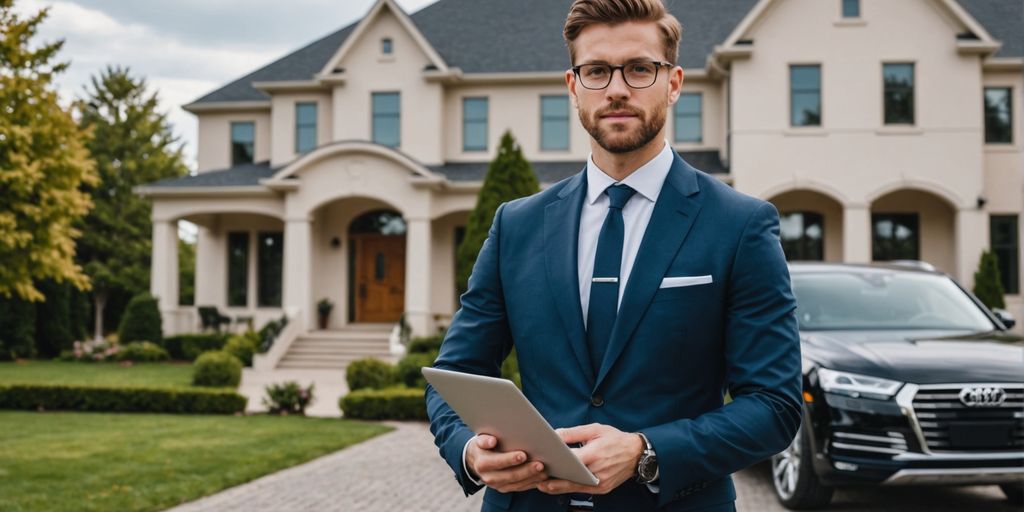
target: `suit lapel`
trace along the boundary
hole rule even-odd
[[[695,196],[699,190],[696,179],[696,172],[676,154],[674,161],[660,193],[644,235],[631,271],[611,335],[610,341],[594,387],[595,392],[628,343],[641,318],[646,311],[664,276],[697,217],[702,206]]]
[[[560,199],[547,205],[545,209],[544,226],[545,246],[545,266],[555,305],[561,318],[571,348],[589,384],[595,380],[591,366],[582,317],[578,276],[578,236],[582,205],[586,191],[585,170],[569,181],[559,195]]]

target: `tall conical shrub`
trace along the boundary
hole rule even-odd
[[[974,276],[974,285],[973,292],[988,308],[1005,308],[1004,296],[1004,292],[998,264],[998,259],[995,253],[988,251],[984,251],[979,262],[979,267]]]
[[[469,277],[478,254],[488,233],[498,206],[505,202],[537,193],[539,189],[539,184],[531,165],[525,158],[520,147],[511,133],[507,130],[502,136],[497,155],[490,164],[475,207],[470,216],[464,239],[458,247],[457,256],[457,287],[460,295],[466,291]]]

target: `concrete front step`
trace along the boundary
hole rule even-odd
[[[340,347],[357,349],[372,350],[381,347],[387,348],[389,344],[387,339],[377,340],[323,340],[300,337],[291,346],[312,346],[329,348]]]
[[[341,330],[328,330],[307,332],[299,335],[278,363],[276,368],[287,369],[335,369],[342,370],[352,361],[369,357],[394,362],[390,354],[389,339],[393,324],[356,324]]]

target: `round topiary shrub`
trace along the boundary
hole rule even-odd
[[[239,384],[241,377],[242,365],[238,358],[231,354],[223,351],[212,351],[201,354],[195,361],[193,375],[193,384],[198,386],[219,387],[235,387]]]
[[[114,356],[115,360],[120,361],[151,362],[164,361],[170,358],[168,352],[160,346],[148,341],[134,342],[120,347]]]
[[[162,341],[162,322],[156,298],[148,293],[142,293],[132,298],[125,310],[118,331],[118,339],[121,344],[126,344],[135,341],[150,341],[158,343]]]
[[[346,380],[350,391],[361,389],[381,389],[393,385],[396,381],[395,369],[392,365],[380,360],[372,358],[366,358],[354,361],[347,366],[346,371]]]
[[[400,382],[411,388],[425,388],[426,383],[421,371],[422,367],[431,367],[438,355],[437,351],[428,353],[412,353],[405,356],[398,362],[396,370]]]
[[[253,356],[257,350],[257,344],[254,339],[243,335],[235,335],[230,337],[225,345],[223,350],[235,356],[242,362],[243,366],[251,367]]]

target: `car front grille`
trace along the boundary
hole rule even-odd
[[[926,443],[930,451],[983,452],[1024,450],[1024,384],[971,384],[921,385],[913,400],[912,405]],[[964,389],[981,391],[975,394],[976,400],[966,400],[974,406],[964,404],[960,397]],[[1002,391],[1002,401],[994,400],[996,387]]]

